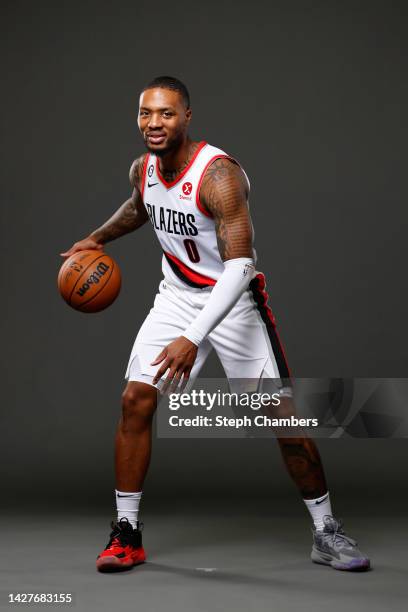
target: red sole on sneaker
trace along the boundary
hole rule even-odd
[[[145,562],[146,558],[145,552],[142,548],[132,557],[125,559],[120,559],[115,556],[107,556],[98,558],[96,562],[96,567],[98,571],[103,572],[115,572],[128,570],[132,568],[133,566],[141,564]]]

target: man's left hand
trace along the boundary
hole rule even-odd
[[[163,362],[153,379],[153,384],[156,384],[162,377],[169,368],[170,370],[166,378],[162,389],[162,393],[166,392],[171,383],[171,391],[176,390],[183,376],[181,388],[185,387],[189,379],[191,371],[197,355],[198,347],[184,336],[180,336],[164,348],[161,352],[150,365],[156,365]]]

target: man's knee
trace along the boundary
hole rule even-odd
[[[156,409],[157,401],[157,391],[153,386],[137,382],[129,382],[126,387],[122,395],[122,422],[125,424],[133,423],[141,426],[150,422]]]

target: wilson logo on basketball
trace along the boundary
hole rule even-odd
[[[99,284],[100,280],[106,273],[111,267],[106,264],[102,262],[98,264],[98,265],[95,271],[91,274],[83,285],[75,292],[81,297],[87,292],[92,284]]]
[[[191,195],[193,186],[191,182],[184,182],[182,186],[182,194],[179,195],[180,199],[186,200],[190,200],[192,199]]]

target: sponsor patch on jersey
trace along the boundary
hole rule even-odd
[[[187,200],[191,201],[192,199],[192,195],[191,197],[193,187],[191,182],[184,182],[182,185],[182,192],[179,196],[179,198],[183,200]]]

